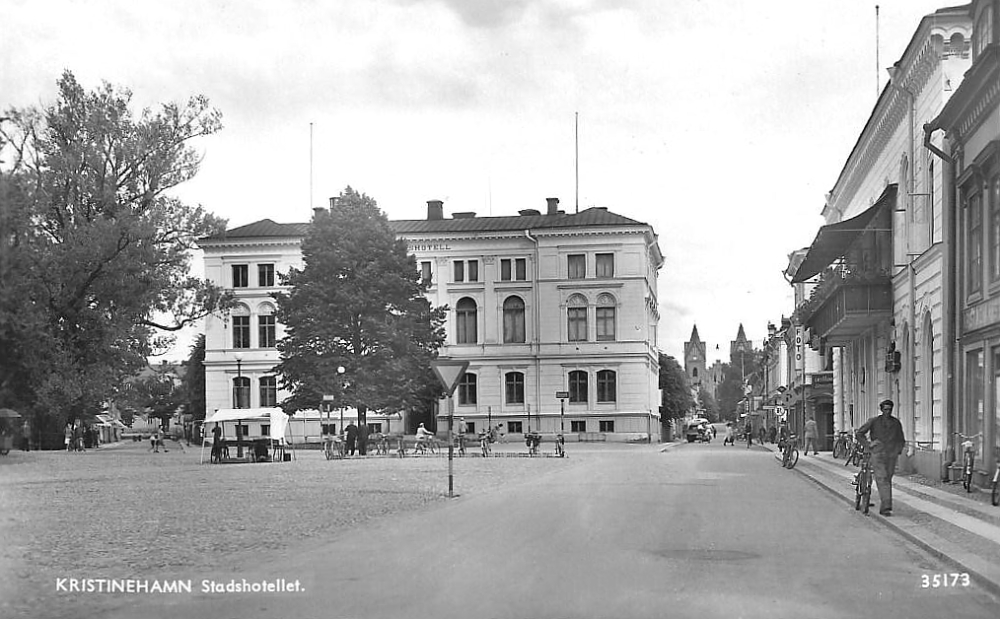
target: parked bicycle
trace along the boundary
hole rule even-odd
[[[856,492],[855,509],[860,511],[863,507],[863,513],[867,515],[870,509],[873,478],[873,469],[871,463],[871,454],[870,450],[863,450],[860,462],[860,469],[853,482],[855,486]]]
[[[860,465],[864,450],[865,452],[864,445],[852,434],[845,457],[845,466],[852,464],[856,466]]]
[[[833,447],[832,455],[836,459],[846,456],[854,442],[854,432],[852,428],[851,431],[840,431],[837,436],[836,440]]]
[[[563,434],[559,433],[556,437],[555,444],[555,453],[556,457],[565,457],[565,453],[564,446],[565,439]]]
[[[326,460],[337,459],[342,459],[346,457],[346,443],[340,436],[325,436],[323,449]]]
[[[428,454],[426,453],[434,454],[438,454],[438,448],[437,439],[430,437],[418,438],[414,446],[414,455],[419,454]]]
[[[479,433],[479,439],[480,443],[481,453],[484,458],[489,457],[491,453],[491,436],[490,432],[483,431]]]
[[[799,458],[799,452],[797,446],[798,438],[796,434],[791,434],[785,442],[783,447],[782,456],[782,466],[788,469],[793,469],[797,463]]]
[[[975,448],[974,439],[982,437],[982,433],[977,433],[976,435],[968,436],[956,432],[955,434],[961,441],[963,456],[962,483],[967,492],[971,492],[973,485],[972,480],[974,472],[975,452]]]

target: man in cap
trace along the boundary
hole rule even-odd
[[[856,432],[856,437],[866,449],[870,449],[873,474],[877,486],[880,499],[880,515],[891,516],[892,506],[892,479],[898,457],[905,445],[905,439],[900,421],[892,416],[894,405],[892,400],[886,399],[879,404],[881,414],[867,421]]]

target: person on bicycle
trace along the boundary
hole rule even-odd
[[[790,437],[790,432],[787,421],[780,421],[780,427],[778,431],[778,442],[777,444],[779,451],[783,453],[786,445]]]
[[[420,447],[422,448],[427,446],[433,434],[425,428],[423,423],[419,423],[416,433],[416,447]]]
[[[726,422],[726,431],[724,439],[724,446],[728,444],[733,445],[735,444],[735,439],[733,427],[733,422]]]
[[[880,498],[880,515],[891,516],[892,506],[892,479],[898,457],[905,445],[905,438],[900,421],[892,416],[894,405],[892,400],[886,399],[879,404],[881,414],[867,421],[856,432],[856,438],[866,449],[870,449],[873,474]]]

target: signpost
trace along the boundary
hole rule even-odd
[[[448,488],[449,498],[454,497],[453,468],[454,445],[453,412],[452,396],[454,391],[469,365],[469,361],[445,360],[437,360],[432,362],[432,367],[439,380],[447,393],[448,405]]]
[[[557,391],[554,396],[560,400],[560,435],[557,439],[557,441],[564,440],[564,408],[565,400],[569,398],[569,391]]]

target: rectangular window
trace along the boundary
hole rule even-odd
[[[277,384],[276,377],[270,376],[260,378],[260,387],[259,391],[261,407],[273,407],[277,406]]]
[[[508,372],[505,377],[506,399],[507,404],[524,404],[524,374],[520,372]]]
[[[454,282],[463,282],[465,278],[465,262],[457,259],[454,263]]]
[[[321,431],[323,435],[329,435],[336,434],[336,423],[322,423],[321,426]]]
[[[233,288],[243,288],[248,287],[248,265],[244,264],[240,265],[232,265]]]
[[[586,256],[583,254],[574,254],[567,257],[567,276],[571,279],[581,279],[586,277]]]
[[[587,372],[578,370],[569,372],[568,388],[569,386],[569,399],[570,403],[584,403],[588,402],[588,376]]]
[[[526,274],[526,259],[522,258],[517,258],[519,259],[515,259],[515,279],[518,281],[524,281],[527,279]]]
[[[421,279],[424,284],[429,285],[432,283],[432,278],[431,261],[425,261],[421,263]]]
[[[571,432],[580,433],[586,432],[586,421],[582,420],[577,421],[570,421],[571,428]]]
[[[568,341],[587,341],[587,307],[570,307],[567,309],[568,319]]]
[[[260,348],[275,348],[275,343],[276,323],[274,315],[262,315],[258,317],[259,327],[259,341],[258,343]]]
[[[236,424],[236,437],[247,437],[249,434],[249,429],[248,425],[242,424]]]
[[[968,269],[968,281],[969,285],[968,292],[972,293],[980,291],[982,287],[982,272],[983,250],[982,225],[982,197],[980,193],[970,198],[968,217],[968,255],[967,259]]]
[[[615,333],[615,315],[616,311],[614,307],[598,307],[596,310],[596,326],[597,330],[596,339],[599,341],[614,341],[616,336]]]
[[[233,348],[250,348],[250,316],[233,316]]]
[[[617,398],[616,376],[616,372],[609,370],[602,370],[597,373],[597,402],[610,403],[615,402]]]
[[[468,260],[468,282],[479,282],[478,271],[478,260]]]
[[[614,277],[614,254],[610,253],[603,253],[599,254],[596,254],[596,277],[603,278],[610,278]]]
[[[261,427],[261,436],[264,437],[268,437],[270,434],[270,425],[268,424],[262,424]]]
[[[501,259],[501,281],[511,281],[512,277],[512,261],[509,259]]]
[[[967,353],[966,378],[967,402],[968,408],[966,412],[964,430],[960,431],[966,435],[973,435],[984,431],[985,394],[984,388],[985,384],[984,352],[979,350]],[[981,449],[977,452],[976,459],[981,461],[982,453]],[[978,449],[984,442],[977,440],[974,442]]]
[[[615,431],[615,426],[613,420],[599,420],[599,432],[614,433]]]
[[[258,283],[259,287],[273,287],[275,282],[274,273],[274,264],[258,264]]]
[[[509,421],[507,423],[508,433],[516,434],[523,432],[523,425],[521,421]]]

